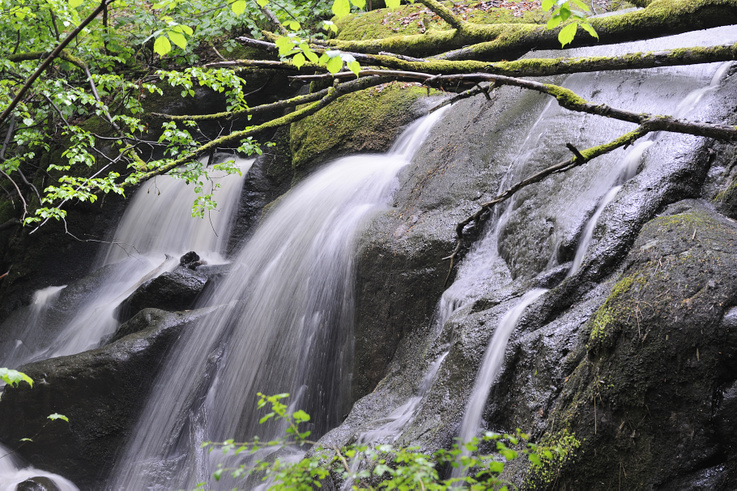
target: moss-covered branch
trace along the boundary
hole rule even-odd
[[[291,124],[317,112],[342,96],[355,91],[361,90],[387,82],[391,78],[375,76],[363,78],[349,82],[327,89],[327,94],[320,100],[281,117],[270,120],[260,125],[250,127],[219,137],[172,161],[148,172],[140,175],[135,179],[130,179],[120,185],[123,189],[167,172],[191,161],[202,155],[216,149],[217,147],[239,141],[269,129],[273,129]]]
[[[462,30],[465,24],[462,20],[455,16],[452,11],[436,0],[417,0],[439,16],[454,29]]]
[[[330,44],[341,50],[375,54],[384,51],[400,52],[406,55],[424,57],[437,55],[442,59],[495,61],[505,59],[514,59],[533,49],[558,49],[560,44],[557,38],[558,29],[548,30],[544,26],[535,24],[494,24],[482,25],[465,23],[463,29],[433,30],[421,35],[397,36],[382,39],[353,41],[331,40]],[[599,41],[587,35],[577,35],[571,47],[616,43],[676,34],[701,29],[737,23],[737,0],[654,0],[644,9],[619,15],[591,19],[591,24],[601,37]]]
[[[200,115],[171,115],[160,113],[150,113],[151,116],[174,121],[198,121],[224,119],[228,119],[241,116],[252,115],[288,108],[317,101],[329,94],[330,88],[323,90],[273,103],[237,110]]]
[[[456,233],[457,239],[455,248],[451,255],[446,258],[450,260],[451,271],[455,260],[462,247],[464,232],[467,226],[472,223],[479,225],[492,207],[507,200],[520,190],[532,184],[537,183],[554,174],[561,173],[582,165],[595,158],[610,152],[618,148],[628,146],[648,134],[651,130],[645,126],[641,126],[610,142],[580,151],[574,151],[574,156],[567,160],[560,162],[514,184],[490,200],[482,203],[476,212],[456,225]],[[570,148],[576,149],[572,145],[568,144]]]
[[[698,122],[679,119],[673,117],[634,112],[612,107],[605,104],[595,104],[582,98],[569,89],[553,84],[546,84],[518,78],[486,74],[471,74],[469,75],[445,75],[428,78],[424,83],[429,86],[442,88],[445,83],[450,82],[456,84],[461,81],[477,83],[484,81],[490,81],[502,85],[512,85],[547,94],[555,97],[559,104],[569,110],[607,117],[645,126],[651,131],[668,131],[707,137],[728,141],[737,141],[737,126],[722,125]]]
[[[615,56],[582,57],[578,58],[535,58],[496,62],[436,60],[432,59],[424,61],[409,61],[401,58],[383,55],[365,55],[361,62],[387,68],[444,75],[481,73],[519,77],[535,77],[587,72],[653,68],[658,67],[688,65],[737,60],[737,44],[706,47],[697,47],[634,53]],[[251,61],[245,60],[230,62],[235,66],[250,66]]]

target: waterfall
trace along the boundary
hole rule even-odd
[[[71,481],[59,475],[36,469],[32,467],[24,467],[22,461],[13,455],[12,451],[4,446],[0,445],[0,490],[6,491],[14,491],[17,489],[46,489],[50,490],[55,489],[59,491],[77,491],[78,489]],[[20,483],[24,483],[24,487],[18,488]]]
[[[119,323],[114,316],[115,309],[141,284],[163,272],[171,270],[177,265],[180,254],[194,250],[209,262],[222,262],[234,215],[240,195],[244,176],[252,164],[252,159],[236,159],[241,174],[228,175],[219,171],[211,172],[212,183],[220,186],[212,192],[218,206],[202,219],[192,217],[190,211],[194,194],[185,181],[169,176],[159,176],[143,184],[132,197],[109,245],[99,255],[97,261],[98,269],[90,275],[91,281],[76,287],[50,287],[36,292],[33,303],[21,317],[13,317],[8,321],[18,325],[18,329],[12,329],[16,349],[2,350],[2,366],[18,366],[32,361],[77,353],[97,347],[113,334]],[[25,328],[30,325],[36,326],[32,331]]]
[[[258,425],[260,415],[255,411],[256,393],[291,393],[290,404],[311,414],[312,437],[318,436],[339,423],[348,410],[352,347],[354,242],[361,225],[369,215],[387,203],[397,185],[396,173],[407,164],[442,110],[411,125],[387,154],[350,156],[336,161],[304,181],[281,200],[238,254],[227,279],[202,305],[221,306],[219,312],[183,335],[166,364],[145,407],[130,444],[118,462],[110,486],[114,489],[165,489],[190,486],[210,479],[214,469],[207,454],[197,450],[203,440],[251,437],[257,433],[264,441],[284,433],[281,425]]]
[[[503,316],[488,344],[469,400],[466,406],[458,437],[460,441],[467,442],[476,435],[480,427],[488,396],[502,365],[504,355],[509,339],[525,309],[548,290],[534,287],[524,295],[519,302]],[[571,277],[580,270],[587,250],[592,241],[597,222],[606,206],[615,199],[625,183],[637,174],[643,162],[645,153],[660,137],[660,133],[655,133],[633,145],[623,158],[614,161],[610,168],[600,172],[588,191],[594,195],[603,193],[591,217],[586,221],[567,277]],[[694,71],[693,79],[698,80],[711,72],[708,84],[689,91],[680,99],[670,99],[672,114],[677,117],[683,117],[696,108],[704,96],[718,88],[731,63],[723,63],[716,68],[712,65],[685,69],[690,73]],[[459,272],[459,281],[465,286],[469,283],[465,271],[478,269],[482,256],[487,262],[495,256],[499,230],[505,226],[508,218],[506,214],[477,248],[489,252],[472,251]],[[529,141],[539,139],[541,135],[535,127],[541,122],[542,115],[531,129],[518,155],[530,156]],[[564,85],[579,93],[577,86],[597,75],[570,75]],[[586,202],[587,190],[579,191],[578,200],[574,200],[569,210]],[[511,182],[510,176],[514,165],[524,168],[525,163],[517,157],[510,168],[505,179],[505,183]],[[683,44],[694,44],[694,35],[682,36]],[[683,68],[666,69],[678,76],[684,72]],[[457,478],[462,476],[462,471],[456,467],[451,476]],[[700,38],[700,44],[713,42],[714,37]],[[621,51],[627,50],[621,45],[606,49]],[[551,109],[549,104],[542,114],[548,113]],[[589,50],[574,50],[591,55]],[[511,203],[506,210],[513,208]],[[648,110],[640,106],[639,110]],[[665,42],[672,42],[672,37]]]

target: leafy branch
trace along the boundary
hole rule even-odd
[[[236,443],[232,440],[218,443],[206,442],[201,446],[211,452],[218,448],[223,454],[253,456],[263,449],[289,447],[311,447],[310,452],[297,462],[289,462],[278,459],[257,459],[234,468],[218,467],[213,476],[218,481],[228,474],[235,480],[254,478],[268,483],[268,489],[313,489],[322,487],[323,481],[332,475],[355,490],[405,490],[412,489],[447,490],[463,485],[471,489],[500,489],[515,488],[514,484],[500,476],[507,462],[523,457],[527,458],[532,466],[540,468],[566,455],[571,450],[559,445],[544,447],[529,442],[529,436],[518,429],[514,434],[500,434],[487,431],[479,438],[430,453],[423,452],[419,447],[401,447],[385,444],[350,445],[342,448],[320,448],[316,442],[309,440],[310,431],[300,431],[299,426],[310,421],[310,416],[302,410],[290,412],[284,401],[289,394],[266,395],[259,393],[258,407],[270,409],[261,419],[261,424],[273,419],[286,425],[285,437],[263,442],[258,439],[244,443]],[[439,471],[447,466],[459,469],[458,477],[442,478]],[[200,483],[199,488],[205,487],[206,483]]]

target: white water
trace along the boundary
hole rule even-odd
[[[318,436],[337,424],[347,412],[352,351],[353,292],[353,242],[365,218],[388,202],[396,186],[396,173],[408,163],[432,125],[440,116],[441,111],[420,121],[407,130],[388,154],[352,156],[335,161],[290,192],[272,211],[238,255],[228,278],[206,303],[222,305],[224,311],[204,322],[181,339],[158,380],[128,447],[118,463],[109,487],[116,489],[166,489],[189,486],[212,479],[214,454],[207,455],[197,449],[202,440],[244,439],[258,433],[265,440],[280,435],[285,429],[279,425],[258,425],[261,414],[255,410],[257,391],[269,394],[289,392],[291,405],[313,414],[312,437]]]
[[[32,478],[42,477],[51,480],[57,487],[61,491],[77,491],[78,489],[72,482],[62,476],[33,468],[29,466],[24,466],[22,461],[12,454],[12,450],[0,445],[0,491],[15,491],[18,484]]]
[[[486,290],[500,288],[510,283],[509,272],[497,252],[499,233],[508,218],[506,213],[500,217],[498,212],[496,222],[490,232],[469,253],[460,266],[456,281],[443,295],[439,304],[440,317],[445,321],[456,311]],[[526,307],[548,290],[532,289],[523,296],[519,304],[504,315],[488,344],[470,399],[467,404],[458,437],[460,441],[467,442],[478,434],[489,393],[501,368],[508,341]],[[586,223],[568,276],[575,274],[581,267],[598,219],[606,206],[614,200],[624,183],[636,175],[643,161],[644,152],[659,138],[660,134],[652,134],[646,139],[636,143],[611,170],[605,170],[586,190],[576,189],[577,195],[554,219],[565,223],[567,213],[584,204],[591,195],[600,195],[596,209]],[[558,118],[561,110],[548,103],[528,133],[522,145],[513,158],[499,191],[523,176],[527,158],[531,158],[544,135],[561,123]],[[728,70],[730,63],[723,63],[716,69],[714,65],[695,67],[666,69],[673,73],[675,86],[682,73],[696,81],[706,74],[713,74],[708,85],[694,89],[681,98],[670,112],[676,117],[684,117],[692,113],[707,94],[717,89]],[[700,32],[684,35],[677,41],[673,37],[658,41],[667,43],[669,48],[675,45],[708,45],[720,38],[734,41],[737,32],[732,28],[724,28],[703,36]],[[569,77],[565,84],[575,91],[594,75],[576,75]],[[644,48],[639,44],[603,48],[621,52]],[[462,470],[456,467],[451,476],[457,478],[463,475]],[[506,209],[510,210],[515,207],[513,197]],[[657,49],[653,44],[648,44],[646,50]],[[648,102],[663,105],[662,99]],[[616,88],[618,92],[624,91],[623,84]],[[637,110],[654,110],[640,106]],[[588,125],[579,122],[582,130]]]
[[[567,276],[572,276],[579,271],[593,236],[594,230],[605,207],[612,202],[625,183],[636,175],[643,160],[644,154],[649,147],[655,143],[663,132],[657,132],[650,135],[645,139],[636,142],[617,166],[616,178],[607,194],[602,198],[593,215],[587,222],[580,240],[573,263]],[[678,118],[687,117],[699,104],[705,96],[719,88],[732,63],[726,62],[721,64],[719,68],[715,70],[708,85],[692,90],[679,102],[672,115]]]
[[[59,325],[54,324],[54,315],[46,313],[63,294],[62,287],[50,287],[36,293],[28,315],[21,322],[21,328],[15,343],[17,348],[10,353],[3,353],[3,366],[18,366],[32,361],[77,353],[97,347],[114,333],[119,323],[114,316],[114,311],[138,286],[161,273],[176,268],[180,255],[193,249],[209,262],[222,262],[234,212],[237,207],[244,177],[253,161],[240,159],[237,163],[242,173],[227,176],[220,172],[212,172],[213,181],[223,186],[213,192],[218,208],[201,219],[192,217],[190,211],[195,194],[185,181],[168,176],[160,176],[144,184],[133,196],[110,244],[99,256],[97,263],[105,269],[103,278],[91,287],[86,287],[83,300],[72,307],[72,315]],[[63,297],[61,302],[71,302]]]

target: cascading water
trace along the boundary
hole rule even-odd
[[[470,399],[467,404],[459,434],[460,441],[466,442],[473,438],[478,432],[489,393],[501,368],[508,341],[526,307],[549,290],[534,288],[526,293],[518,304],[504,315],[490,340],[480,367]],[[595,189],[605,192],[593,214],[587,221],[577,247],[575,256],[567,276],[572,276],[580,270],[587,250],[591,242],[596,224],[605,207],[613,201],[626,182],[636,175],[643,160],[643,154],[657,141],[660,133],[650,135],[647,139],[637,142],[619,162],[614,165],[612,170],[605,170],[594,184]],[[685,70],[697,72],[694,76],[696,80],[705,72],[711,71],[713,75],[707,85],[691,90],[670,110],[675,117],[684,117],[697,106],[704,96],[718,88],[729,67],[730,63],[723,63],[718,68],[708,67],[701,67]],[[572,75],[564,85],[576,91],[575,86],[591,76],[588,75]],[[693,36],[685,36],[684,44],[694,43]],[[453,472],[453,477],[461,477],[462,473],[458,467]],[[683,68],[670,69],[677,75],[684,72]],[[663,108],[663,101],[658,101],[659,109],[667,111],[667,104]],[[474,265],[478,264],[473,256],[468,258]],[[619,46],[615,50],[620,51],[626,48]],[[496,241],[487,240],[483,242],[493,242],[495,247]],[[503,221],[496,228],[504,225]],[[498,231],[490,236],[495,237]]]
[[[433,330],[429,337],[440,341],[427,341],[425,347],[472,336],[475,330],[458,332],[462,317],[471,315],[476,299],[491,299],[490,304],[511,304],[490,341],[458,435],[465,440],[473,437],[482,425],[482,417],[511,333],[524,309],[546,292],[534,288],[519,300],[514,300],[535,275],[545,276],[547,285],[551,278],[562,278],[568,269],[570,277],[582,269],[589,245],[596,242],[596,222],[609,204],[626,202],[632,185],[628,181],[642,169],[652,169],[664,164],[663,159],[676,159],[679,152],[692,151],[680,141],[692,142],[691,137],[675,138],[656,134],[636,144],[622,156],[622,150],[596,159],[581,170],[537,186],[536,193],[549,193],[550,198],[539,221],[531,220],[525,209],[529,207],[525,193],[511,201],[504,216],[490,220],[492,230],[474,246],[459,266],[455,282],[442,295],[436,315],[442,322],[449,321],[440,336]],[[621,74],[580,74],[567,77],[564,85],[585,98],[632,110],[699,119],[706,96],[718,87],[727,70],[727,65],[711,64],[684,68],[662,68]],[[505,149],[498,149],[493,158],[511,162],[500,190],[529,175],[570,156],[553,149],[572,141],[583,148],[603,143],[632,129],[628,124],[590,116],[571,114],[548,102],[525,137],[523,145],[505,154]],[[459,401],[448,397],[447,389],[463,358],[451,348],[451,355],[443,358],[452,368],[438,370],[437,390],[415,405],[414,396],[399,406],[389,407],[384,416],[368,424],[349,418],[362,431],[354,433],[355,438],[367,439],[375,433],[364,429],[391,427],[391,440],[403,437],[414,443],[437,431],[437,421],[448,421],[448,414]],[[574,56],[600,55],[736,41],[733,27],[644,42],[576,52]],[[538,269],[523,269],[511,249],[533,246],[542,251],[541,243],[554,253],[520,258]],[[394,388],[377,388],[378,394],[371,394],[357,415],[376,404],[377,400],[387,396],[398,396]],[[539,223],[549,228],[547,244],[538,238],[545,234],[525,236],[524,231]],[[562,264],[567,256],[557,253],[564,247],[576,254],[569,268]],[[402,362],[416,362],[416,355],[403,354]],[[482,315],[478,314],[468,324],[474,327]],[[427,437],[430,447],[440,442]],[[414,414],[406,415],[407,406],[412,406]],[[398,422],[407,423],[407,428],[396,428]],[[380,440],[385,435],[378,430],[376,438]],[[405,388],[407,381],[403,381],[395,386]],[[427,351],[435,358],[436,349]],[[417,419],[418,412],[426,413]]]
[[[19,488],[18,485],[25,482],[23,489],[43,489],[63,491],[77,491],[78,489],[72,482],[59,475],[47,472],[30,467],[24,467],[23,462],[12,455],[12,451],[4,446],[0,445],[0,490],[7,491],[14,491]]]
[[[180,255],[193,249],[209,262],[222,262],[234,212],[237,206],[244,175],[254,160],[239,159],[237,164],[242,174],[227,175],[217,171],[210,173],[214,182],[222,186],[213,193],[219,207],[202,219],[191,217],[192,190],[183,180],[164,175],[144,184],[133,196],[110,244],[100,255],[97,261],[99,269],[91,276],[99,278],[91,287],[86,284],[68,293],[63,287],[50,287],[37,293],[33,304],[20,317],[13,317],[9,321],[19,326],[14,337],[15,349],[2,349],[2,366],[16,366],[41,359],[72,354],[94,348],[114,333],[118,323],[114,316],[114,311],[120,303],[145,281],[176,266]],[[59,312],[57,305],[64,305],[64,311]],[[36,326],[31,330],[26,327],[30,325]]]
[[[117,466],[109,487],[116,489],[172,488],[209,480],[214,468],[207,455],[197,450],[201,441],[249,437],[258,433],[264,440],[284,432],[280,425],[259,425],[255,409],[256,393],[291,393],[291,404],[313,414],[312,433],[318,436],[337,424],[348,410],[353,312],[353,241],[364,218],[387,203],[396,185],[396,173],[407,164],[442,110],[412,125],[388,154],[353,156],[338,160],[294,189],[269,215],[238,255],[227,280],[203,303],[222,306],[220,312],[182,337],[158,380],[129,445]]]
[[[113,333],[118,324],[114,316],[115,308],[142,283],[162,272],[175,267],[181,253],[196,249],[207,260],[221,262],[234,213],[240,196],[244,176],[253,161],[240,159],[237,163],[242,174],[226,176],[218,172],[211,173],[213,180],[222,186],[213,193],[219,208],[203,220],[191,217],[192,192],[185,182],[168,176],[161,176],[139,189],[133,197],[109,247],[98,258],[101,267],[95,275],[101,279],[92,287],[72,288],[74,292],[65,292],[66,286],[54,286],[37,291],[30,306],[12,317],[6,322],[16,324],[15,333],[3,348],[1,366],[16,367],[35,360],[77,353],[98,346]],[[0,489],[14,489],[14,484],[35,476],[47,477],[53,481],[61,491],[76,490],[76,486],[62,477],[36,469],[23,467],[22,463],[9,455],[0,459]],[[57,308],[61,303],[74,314],[67,317]],[[74,297],[82,297],[80,302],[73,303]],[[8,454],[0,447],[0,455]]]

